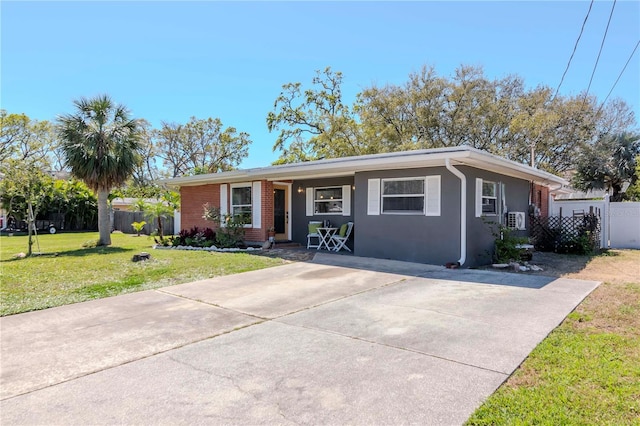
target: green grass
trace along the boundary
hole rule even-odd
[[[523,368],[513,375],[513,383],[502,387],[472,416],[468,423],[473,425],[520,424],[576,425],[605,425],[640,424],[640,350],[631,348],[640,346],[640,338],[626,338],[609,333],[590,334],[574,331],[568,324],[554,332],[533,351]],[[536,380],[526,380],[528,374],[536,374]]]
[[[640,425],[640,265],[640,251],[619,251],[620,261],[608,259],[606,255],[595,257],[580,276],[586,279],[593,279],[607,274],[611,279],[600,286],[580,305],[535,349],[515,373],[476,411],[466,424],[476,425]],[[634,281],[627,282],[630,276]]]
[[[39,236],[40,249],[34,245],[34,251],[42,254],[22,259],[15,259],[16,254],[27,251],[27,236],[0,236],[0,269],[1,273],[0,296],[0,315],[7,315],[57,306],[120,294],[264,268],[284,263],[279,259],[274,259],[242,253],[217,253],[152,249],[153,239],[118,233],[112,234],[112,245],[108,247],[92,247],[98,237],[98,233],[62,233],[54,235],[47,234]],[[131,262],[132,255],[143,251],[150,252],[152,259],[148,261]]]

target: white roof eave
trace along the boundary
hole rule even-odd
[[[539,184],[547,186],[564,186],[570,184],[567,180],[545,171],[533,168],[532,167],[498,157],[478,150],[473,150],[469,159],[466,163],[470,166],[491,171],[509,176],[526,180]]]
[[[255,180],[295,180],[344,176],[352,176],[357,172],[443,166],[446,159],[452,160],[456,165],[465,165],[535,182],[544,185],[569,185],[566,180],[552,174],[469,147],[454,147],[429,150],[410,151],[368,155],[357,157],[348,157],[266,167],[176,178],[163,181],[168,185],[173,187],[198,185],[214,183],[231,183]]]
[[[289,179],[336,176],[346,176],[353,175],[357,172],[380,170],[400,169],[426,167],[443,166],[445,158],[463,158],[469,153],[461,152],[447,154],[443,153],[420,153],[403,156],[398,156],[394,154],[362,157],[350,157],[341,161],[334,161],[326,160],[321,163],[302,163],[279,168],[265,168],[256,170],[255,176],[261,176],[266,179]]]
[[[237,170],[233,171],[225,172],[180,177],[161,180],[160,182],[165,184],[170,187],[193,186],[224,182],[238,182],[249,179],[248,170]]]

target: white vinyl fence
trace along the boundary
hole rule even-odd
[[[555,200],[550,203],[550,209],[549,214],[552,216],[568,216],[592,213],[599,215],[601,222],[601,248],[623,248],[640,249],[640,202],[609,202],[608,194],[604,200]]]
[[[615,203],[609,203],[609,247],[614,248],[625,248],[640,249],[640,202],[617,202]]]

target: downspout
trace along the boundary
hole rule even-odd
[[[461,180],[461,185],[460,224],[460,258],[458,262],[461,267],[466,262],[467,241],[467,187],[466,176],[461,172],[450,164],[450,158],[445,158],[445,165],[448,170]]]

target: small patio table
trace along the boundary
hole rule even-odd
[[[320,239],[319,245],[317,249],[319,250],[323,248],[330,251],[334,248],[330,245],[333,244],[331,237],[335,235],[339,228],[331,227],[321,227],[317,228]]]

